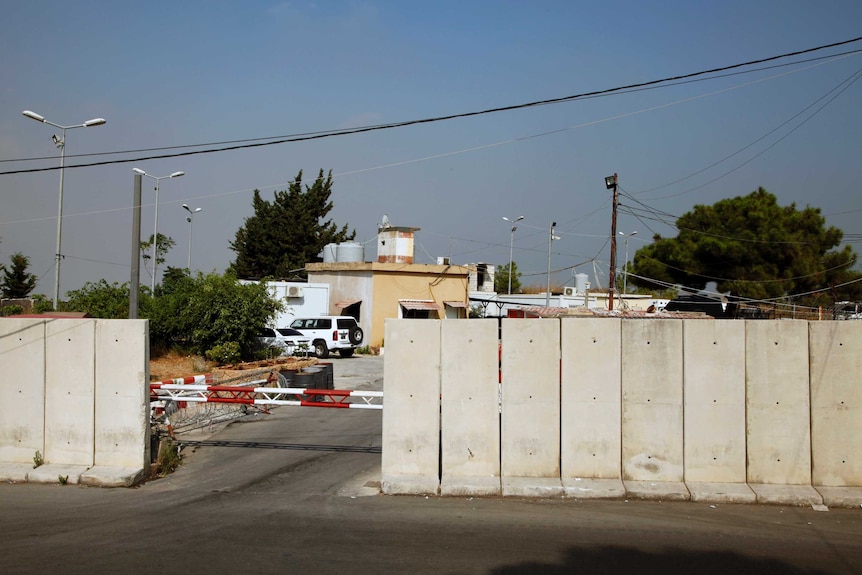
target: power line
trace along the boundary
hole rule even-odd
[[[794,66],[805,63],[823,61],[833,61],[862,52],[862,50],[852,50],[845,52],[768,66],[725,74],[720,74],[705,78],[700,78],[674,82],[668,82],[663,85],[659,85],[628,89],[623,88],[615,94],[598,94],[573,98],[588,99],[610,95],[627,94],[713,80],[785,67]],[[261,142],[280,139],[314,135],[341,135],[342,130],[323,130],[319,131],[283,135],[212,142],[196,144],[189,144],[104,152],[82,153],[65,156],[69,158],[91,157],[161,151],[253,142]],[[0,163],[51,160],[58,159],[60,156],[42,156],[28,158],[0,159]],[[379,125],[363,126],[359,128],[368,128],[383,129],[393,126],[392,124],[377,124]]]
[[[242,143],[225,147],[150,156],[131,159],[110,160],[65,166],[67,168],[91,167],[103,165],[134,162],[228,151],[327,138],[443,121],[568,102],[597,96],[617,93],[726,71],[791,57],[858,42],[862,37],[851,39],[769,57],[711,69],[622,86],[561,97],[467,112],[350,129],[308,133],[264,142]],[[0,174],[4,175],[58,170],[59,167],[52,167],[5,171]]]

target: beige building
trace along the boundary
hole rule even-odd
[[[306,264],[309,283],[324,283],[330,286],[330,313],[334,315],[349,315],[355,317],[365,332],[364,345],[382,346],[384,342],[384,321],[388,318],[466,318],[468,313],[470,271],[467,267],[447,264],[413,264],[413,234],[418,228],[384,227],[378,232],[377,261],[328,261]]]

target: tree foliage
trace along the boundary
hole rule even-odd
[[[716,281],[718,291],[731,293],[744,298],[764,299],[803,294],[843,283],[859,277],[859,273],[851,270],[858,257],[848,245],[836,250],[844,237],[840,229],[826,226],[818,208],[797,209],[795,204],[785,207],[778,206],[776,197],[761,187],[749,195],[722,200],[711,206],[698,205],[677,220],[678,237],[664,238],[655,234],[653,243],[636,251],[628,280],[630,284],[651,288],[677,284],[697,290],[705,288],[707,283]],[[839,295],[836,288],[829,294],[830,298]]]
[[[334,206],[330,199],[333,183],[331,171],[325,177],[322,169],[313,184],[303,187],[301,170],[286,191],[276,191],[272,202],[262,199],[259,190],[254,190],[253,203],[254,215],[246,219],[244,224],[236,233],[229,247],[237,254],[231,268],[239,278],[260,279],[267,277],[284,278],[295,276],[297,270],[303,270],[306,263],[320,261],[319,255],[327,244],[352,240],[355,236],[355,231],[348,232],[347,224],[340,228],[330,219],[324,219]]]
[[[497,267],[494,280],[494,288],[497,293],[506,294],[509,292],[509,286],[510,264],[508,263]],[[520,276],[522,275],[518,272],[517,263],[513,261],[511,263],[511,290],[513,294],[520,293],[521,287]]]
[[[61,303],[61,309],[68,311],[84,312],[95,318],[114,319],[127,319],[129,308],[129,283],[120,284],[116,282],[109,284],[104,278],[96,282],[88,282],[80,289],[67,292],[66,301]]]
[[[158,248],[155,250],[156,262],[159,267],[164,263],[166,254],[175,246],[175,240],[158,232],[157,236],[158,240]],[[148,241],[140,241],[140,247],[142,254],[142,258],[147,262],[152,262],[154,247],[154,235],[150,234]],[[152,275],[152,266],[148,270]]]
[[[239,346],[242,357],[250,357],[256,346],[256,337],[260,328],[270,323],[282,305],[271,297],[264,283],[241,284],[232,274],[199,274],[194,279],[174,268],[165,273],[161,295],[153,300],[148,316],[151,320],[151,337],[154,343],[168,347],[179,345],[197,353],[204,354],[217,346],[234,342]]]
[[[256,346],[256,337],[259,329],[271,322],[281,305],[270,296],[264,284],[242,284],[231,274],[200,274],[193,278],[180,268],[167,268],[158,297],[152,297],[146,288],[140,289],[140,317],[150,319],[150,339],[152,347],[166,349],[176,346],[201,354],[219,346],[239,349],[243,357],[250,358]],[[63,306],[65,310],[86,312],[93,317],[113,319],[128,318],[129,296],[129,284],[108,284],[104,279],[97,282],[89,282],[80,289],[69,292]]]
[[[3,278],[0,282],[0,294],[5,298],[23,298],[28,296],[38,283],[37,275],[26,272],[29,265],[29,258],[19,252],[11,256],[11,266],[8,268],[0,266],[0,270],[3,274]]]

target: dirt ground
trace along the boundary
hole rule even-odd
[[[150,381],[160,381],[196,375],[213,374],[214,382],[241,381],[245,373],[251,378],[265,370],[277,370],[296,369],[318,363],[316,358],[307,358],[283,357],[268,360],[262,360],[231,365],[217,366],[215,362],[207,361],[202,356],[189,356],[173,353],[150,359]]]

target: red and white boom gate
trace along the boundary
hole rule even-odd
[[[166,401],[212,403],[224,403],[269,406],[293,406],[382,410],[383,391],[336,390],[271,387],[253,387],[256,385],[269,383],[266,379],[253,381],[241,386],[235,386],[177,383],[180,379],[150,384],[150,401]],[[360,402],[352,402],[354,398],[363,400]],[[377,399],[381,403],[371,403]]]

